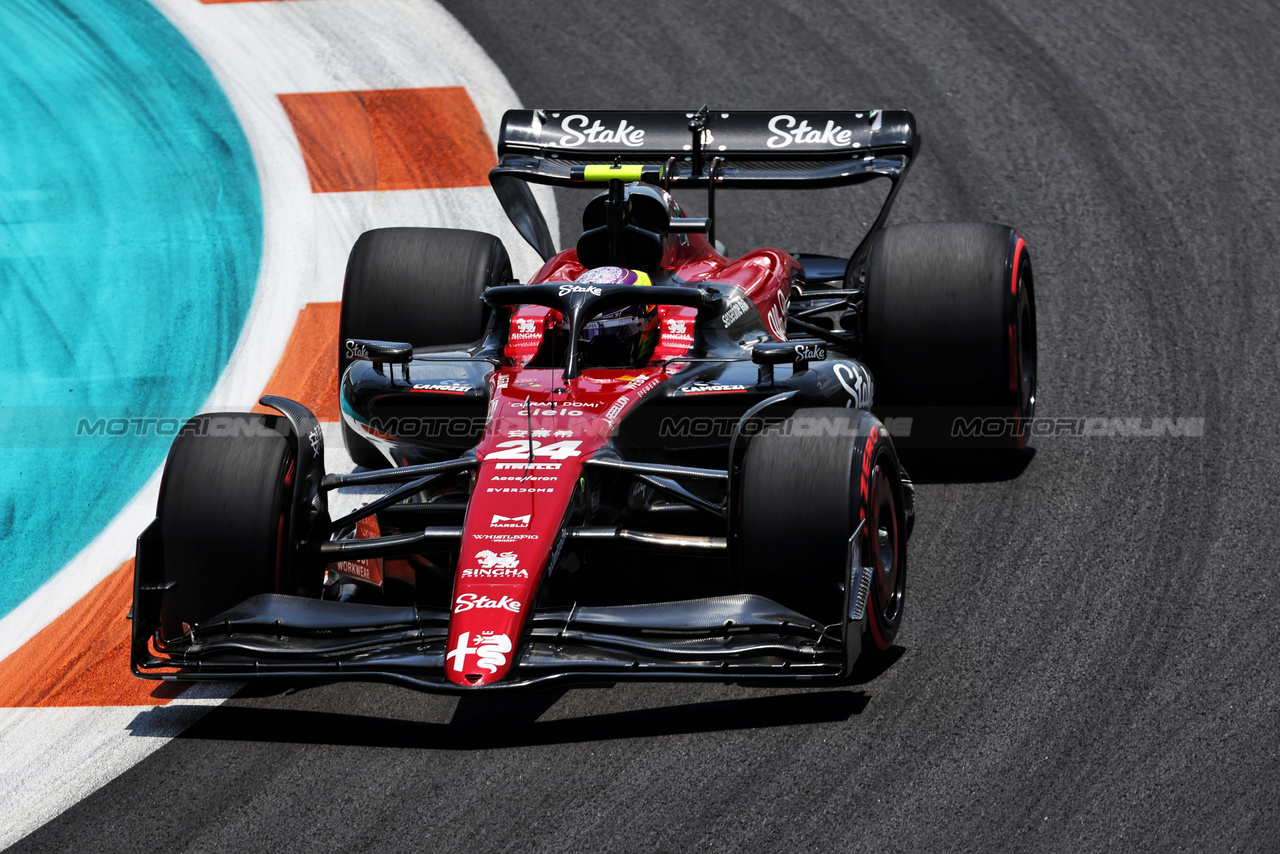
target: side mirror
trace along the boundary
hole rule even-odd
[[[797,373],[808,370],[809,361],[822,361],[827,359],[827,349],[822,343],[812,342],[793,343],[789,342],[769,342],[756,344],[752,350],[752,362],[760,366],[759,379],[761,383],[773,381],[773,365],[792,363],[793,372]]]
[[[409,364],[413,356],[412,345],[408,343],[349,338],[344,341],[344,351],[346,358],[354,360],[358,359],[372,361],[376,363],[385,362],[393,364]]]
[[[827,351],[824,344],[813,342],[794,343],[770,342],[756,344],[752,351],[752,362],[761,365],[793,364],[797,370],[807,370],[808,361],[822,361],[827,359]]]

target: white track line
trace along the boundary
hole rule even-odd
[[[204,410],[251,407],[279,361],[299,310],[306,302],[339,300],[347,251],[361,231],[390,224],[473,228],[498,234],[507,246],[517,275],[528,276],[542,263],[516,234],[488,188],[360,193],[313,194],[294,133],[277,94],[464,85],[494,140],[503,110],[520,106],[507,80],[465,29],[433,0],[330,0],[204,5],[192,0],[154,0],[155,4],[200,53],[231,100],[255,158],[263,198],[264,248],[257,290],[238,343]],[[166,707],[0,709],[0,849],[24,836],[147,756],[231,693],[228,686],[194,688]],[[107,528],[50,580],[0,622],[0,660],[8,656],[77,601],[133,553],[135,538],[153,516],[159,481],[158,471]],[[326,457],[331,470],[350,470],[336,429],[326,428]],[[559,233],[554,203],[549,192],[537,190],[553,234]],[[359,496],[343,496],[338,503],[358,501]]]
[[[9,846],[132,767],[234,693],[235,686],[204,684],[191,689],[165,706],[38,708],[0,709],[0,796],[0,849]]]

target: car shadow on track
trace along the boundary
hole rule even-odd
[[[863,685],[871,682],[890,669],[906,652],[905,648],[894,644],[886,651],[868,655],[865,650],[862,656],[856,661],[848,678],[849,685]]]
[[[899,450],[900,461],[915,483],[984,483],[1006,481],[1016,479],[1029,467],[1036,454],[1036,448],[1030,448],[1023,452],[1014,452],[991,450],[952,450],[903,448]]]
[[[860,690],[834,690],[695,703],[539,722],[535,719],[562,696],[563,691],[548,691],[522,698],[463,697],[450,724],[388,719],[353,714],[222,705],[182,733],[178,739],[239,741],[448,750],[467,750],[563,744],[839,722],[861,713],[869,700]]]

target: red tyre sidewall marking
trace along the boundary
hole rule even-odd
[[[283,577],[284,553],[286,534],[286,519],[292,504],[290,493],[294,480],[296,461],[291,460],[284,476],[284,483],[286,498],[278,523],[275,576],[275,592],[284,593],[284,581]]]
[[[1011,294],[1013,298],[1014,321],[1008,325],[1010,373],[1010,391],[1018,391],[1019,367],[1018,360],[1019,354],[1017,325],[1020,318],[1020,303],[1018,289],[1021,256],[1026,242],[1018,235],[1014,251],[1011,276]],[[1014,416],[1017,444],[1020,450],[1026,447],[1027,441],[1023,433],[1021,402],[1020,396]]]
[[[871,498],[871,482],[874,469],[873,464],[877,447],[878,431],[873,429],[867,439],[862,452],[860,484],[860,515],[865,524],[863,536],[867,538],[877,536],[879,532],[873,532],[869,529],[874,521],[869,513]],[[889,643],[881,636],[877,622],[874,592],[876,588],[874,582],[870,587],[871,609],[868,613],[867,617],[871,639],[877,649],[883,651],[889,649]],[[868,539],[867,554],[873,554],[872,540]],[[876,571],[877,567],[872,567],[872,572]]]

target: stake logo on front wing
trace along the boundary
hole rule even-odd
[[[502,609],[514,613],[520,613],[522,606],[521,602],[507,595],[503,595],[498,600],[485,595],[470,593],[464,593],[459,595],[455,601],[454,613],[461,613],[476,609]]]
[[[492,674],[497,672],[498,668],[505,666],[507,660],[506,655],[512,651],[512,644],[508,635],[489,632],[478,632],[473,644],[470,631],[459,634],[457,646],[446,654],[447,661],[452,663],[453,669],[458,672],[462,672],[466,669],[468,656],[477,656],[476,666]]]

